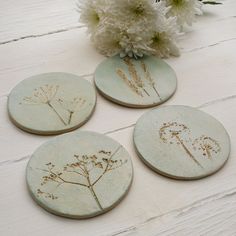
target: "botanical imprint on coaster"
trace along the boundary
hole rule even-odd
[[[60,86],[58,85],[54,85],[46,84],[38,88],[34,89],[32,96],[28,96],[23,98],[23,103],[19,103],[22,105],[24,104],[31,105],[43,105],[48,107],[51,111],[51,112],[55,113],[58,118],[65,126],[70,125],[72,120],[75,113],[82,109],[86,102],[86,100],[80,97],[75,97],[71,100],[69,101],[62,98],[57,98],[57,94],[60,88]],[[63,117],[58,108],[53,105],[55,102],[59,104],[60,109],[64,110],[68,113],[68,117]]]
[[[127,74],[120,68],[116,68],[116,73],[134,93],[138,96],[142,97],[146,96],[150,97],[150,92],[149,94],[150,89],[153,89],[160,101],[162,101],[162,99],[157,89],[157,87],[156,83],[152,77],[150,71],[149,71],[147,66],[142,59],[141,61],[140,59],[140,66],[144,74],[144,75],[143,79],[138,73],[134,64],[131,59],[126,57],[123,61],[127,66],[128,67],[129,75],[125,75]]]
[[[100,210],[103,210],[103,206],[101,204],[96,192],[94,188],[97,183],[101,182],[106,174],[120,168],[127,163],[128,159],[116,159],[115,156],[123,146],[119,146],[114,152],[110,151],[101,150],[96,153],[92,155],[84,155],[74,154],[74,161],[68,163],[62,167],[57,167],[54,163],[50,162],[45,164],[44,168],[37,168],[37,169],[46,173],[46,175],[42,177],[41,186],[37,190],[37,196],[51,200],[56,200],[60,198],[55,193],[58,187],[63,188],[64,185],[71,185],[83,187],[89,189],[90,194],[91,194]],[[54,184],[55,188],[54,192],[47,192],[43,189],[50,184]]]
[[[215,155],[221,151],[221,148],[218,142],[214,139],[210,137],[205,135],[201,135],[201,136],[194,139],[191,137],[191,131],[186,125],[176,122],[170,122],[166,123],[163,123],[163,124],[159,130],[159,135],[161,140],[165,143],[171,144],[172,145],[176,145],[183,149],[188,157],[193,161],[200,167],[204,169],[204,168],[201,163],[197,160],[196,155],[199,156],[199,152],[201,156],[202,157],[207,158],[211,160],[214,156]]]

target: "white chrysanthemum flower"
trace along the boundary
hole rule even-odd
[[[158,54],[160,55],[160,53],[156,53],[156,50],[151,47],[153,37],[157,23],[161,28],[163,23],[166,19],[166,14],[168,10],[163,2],[158,2],[151,0],[115,0],[110,6],[110,10],[112,18],[116,20],[113,24],[120,28],[120,40],[119,44],[121,47],[120,56],[123,57],[127,56],[132,57],[142,57],[143,55]]]
[[[144,21],[144,23],[149,23],[156,20],[157,13],[155,8],[154,7],[155,1],[153,0],[111,0],[110,2],[110,6],[109,11],[119,19],[119,22],[125,22],[126,26],[128,24],[132,24],[135,22],[140,21]]]
[[[77,3],[79,14],[80,12],[80,22],[86,25],[89,33],[93,34],[96,30],[104,15],[106,11],[107,5],[107,1],[105,0],[79,0],[78,5]]]
[[[91,39],[95,46],[98,51],[102,54],[110,57],[120,53],[121,49],[120,43],[122,36],[122,34],[120,30],[113,25],[110,25],[110,27],[104,24],[101,24],[99,28],[96,33],[95,33]]]
[[[136,58],[141,57],[142,57],[145,55],[150,55],[152,50],[149,46],[151,42],[151,40],[149,37],[145,37],[146,39],[146,40],[142,37],[135,34],[127,34],[123,36],[119,44],[120,44],[121,47],[120,56],[123,57],[127,56]]]
[[[115,55],[119,53],[121,57],[125,57],[127,55],[131,57],[141,57],[145,54],[146,55],[151,49],[147,46],[151,43],[150,36],[144,32],[141,32],[141,28],[137,26],[138,30],[131,27],[127,30],[121,29],[123,28],[118,27],[114,24],[108,24],[104,22],[99,28],[96,33],[92,38],[93,43],[99,52],[107,56],[111,56]]]
[[[157,55],[161,57],[167,57],[171,55],[178,55],[178,50],[176,44],[177,31],[176,20],[172,17],[166,18],[170,7],[167,8],[164,1],[158,2],[155,0],[79,0],[84,3],[80,6],[81,12],[81,20],[88,28],[88,32],[91,33],[91,39],[98,51],[107,56],[112,56],[118,54],[122,57],[128,56],[136,58],[141,57],[144,55]]]
[[[198,0],[165,0],[166,4],[166,5],[171,7],[168,13],[168,16],[176,16],[177,18],[177,22],[180,26],[184,26],[186,24],[191,26],[192,24],[196,19],[196,15],[201,15],[202,13],[202,9],[201,11],[202,5],[202,3]]]
[[[177,46],[177,44],[176,40],[179,36],[180,35],[178,29],[175,18],[170,18],[166,20],[165,21],[165,22],[161,28],[157,27],[157,28],[152,38],[152,42],[150,46],[155,52],[154,55],[156,55],[162,58],[167,58],[171,56],[179,56],[180,52]]]

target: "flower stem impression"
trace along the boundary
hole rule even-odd
[[[142,70],[144,73],[144,78],[145,80],[140,76],[139,76],[134,63],[134,60],[126,56],[123,60],[125,64],[126,64],[128,68],[129,76],[126,76],[125,72],[120,68],[116,69],[116,72],[119,77],[128,85],[130,89],[138,95],[142,97],[146,94],[146,96],[150,97],[149,89],[152,88],[160,100],[162,100],[160,95],[157,89],[156,88],[156,84],[151,75],[144,61],[140,59],[140,66]],[[145,83],[146,79],[147,83]]]
[[[155,82],[151,76],[149,71],[145,63],[141,60],[141,66],[143,70],[145,73],[145,77],[153,88],[155,92],[159,98],[161,100],[162,100],[160,95],[156,88],[155,83]]]
[[[66,126],[71,124],[73,116],[78,110],[83,108],[83,107],[86,102],[86,100],[80,97],[76,97],[71,100],[73,101],[68,101],[64,99],[60,98],[56,100],[55,98],[57,94],[59,89],[59,85],[52,85],[46,84],[34,90],[33,95],[30,97],[26,97],[23,99],[26,104],[31,105],[47,105],[50,109],[50,110],[54,112],[61,122]],[[57,101],[60,105],[62,109],[66,110],[68,113],[68,120],[66,121],[58,111],[58,107],[57,106],[57,110],[53,104],[53,101]]]
[[[67,124],[63,118],[58,112],[54,106],[53,106],[52,102],[56,95],[59,89],[59,85],[51,85],[47,84],[45,85],[40,87],[34,90],[33,95],[30,97],[26,97],[23,99],[26,104],[35,105],[40,105],[44,104],[48,106],[57,116],[64,125],[68,125]]]
[[[46,164],[47,169],[39,169],[39,170],[47,173],[47,175],[43,176],[41,186],[47,185],[49,183],[57,183],[57,188],[65,184],[78,186],[87,188],[90,192],[100,210],[103,210],[103,207],[100,201],[94,188],[97,183],[101,181],[104,176],[107,173],[121,167],[128,162],[126,160],[118,159],[114,159],[115,156],[123,146],[118,146],[113,153],[110,151],[100,150],[97,154],[91,155],[79,155],[75,154],[74,157],[76,160],[75,162],[67,164],[61,169],[50,162]],[[52,200],[55,200],[59,198],[58,196],[54,195],[54,193],[46,193],[39,188],[37,191],[38,196],[49,198]],[[79,180],[74,180],[76,176]],[[98,175],[98,170],[100,171]],[[70,180],[70,176],[72,180],[74,181]]]
[[[195,139],[193,143],[194,148],[197,149],[203,153],[201,154],[209,159],[212,159],[212,154],[217,154],[221,150],[220,146],[218,142],[212,138],[204,135],[203,135],[200,137]]]
[[[200,163],[194,156],[186,145],[184,141],[185,140],[185,136],[189,137],[190,132],[189,128],[185,125],[184,124],[180,124],[176,122],[171,122],[167,123],[164,123],[162,127],[160,128],[159,132],[160,138],[161,138],[163,142],[171,144],[175,144],[174,143],[182,147],[185,152],[186,152],[187,156],[191,158],[199,167],[203,168],[203,167]]]
[[[83,107],[83,106],[86,102],[86,100],[82,98],[78,97],[75,97],[72,101],[68,101],[60,98],[59,100],[58,98],[58,101],[62,108],[68,112],[69,114],[69,116],[67,124],[70,125],[73,117],[74,113]]]

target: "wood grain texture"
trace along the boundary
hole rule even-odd
[[[212,198],[216,195],[222,195],[223,200],[224,194],[233,191],[236,187],[234,182],[236,165],[235,156],[235,148],[232,149],[231,157],[224,168],[215,175],[205,179],[190,182],[171,180],[161,176],[152,171],[143,164],[136,155],[132,143],[132,135],[133,127],[110,134],[109,136],[115,139],[123,145],[131,155],[134,166],[134,181],[129,193],[122,203],[114,210],[102,216],[86,221],[72,221],[50,215],[36,205],[30,197],[25,186],[25,169],[28,158],[17,162],[5,165],[0,168],[1,178],[7,178],[7,185],[4,185],[4,190],[1,195],[0,207],[2,210],[3,219],[0,223],[1,234],[16,235],[20,231],[27,235],[31,234],[40,235],[44,233],[52,234],[56,232],[59,236],[69,232],[72,235],[76,235],[78,230],[83,235],[113,235],[117,235],[129,232],[135,228],[135,233],[139,232],[139,228],[146,222],[151,222],[153,218],[158,218],[159,225],[163,226],[163,216],[166,220],[165,225],[169,227],[172,224],[168,216],[173,211],[187,211],[187,209],[192,207],[197,210],[201,206],[208,207],[208,203],[205,199]],[[229,131],[231,137],[232,143],[236,143],[235,124],[229,122],[232,108],[235,106],[235,100],[230,100],[226,102],[221,102],[204,108],[203,110],[218,118],[226,127]],[[157,235],[160,231],[158,226],[149,235]],[[219,216],[222,221],[226,220],[224,214]],[[191,229],[194,225],[194,221],[187,226]],[[232,218],[229,224],[235,223],[235,218]],[[235,209],[235,203],[232,202],[231,209]],[[184,230],[186,225],[179,226]],[[189,218],[191,219],[191,212],[189,209]],[[172,221],[178,220],[173,216]],[[215,223],[213,217],[211,224]],[[157,224],[154,220],[153,227]],[[235,232],[234,227],[230,230]],[[144,232],[148,233],[148,228]],[[206,217],[205,212],[202,216]],[[224,108],[224,114],[221,113]]]
[[[18,41],[27,38],[33,38],[43,36],[49,34],[57,33],[70,30],[76,28],[81,25],[78,21],[79,17],[76,11],[76,5],[74,0],[34,0],[30,1],[22,0],[14,1],[16,0],[10,0],[8,1],[2,1],[0,10],[1,20],[1,25],[0,44],[5,44],[11,42]]]
[[[177,93],[167,104],[180,104],[198,107],[221,121],[230,134],[232,146],[231,157],[223,169],[216,174],[203,180],[187,182],[172,180],[162,177],[148,169],[138,158],[133,148],[132,137],[133,126],[137,120],[147,109],[141,110],[125,108],[110,102],[99,96],[97,105],[93,118],[80,130],[91,130],[107,134],[125,146],[131,155],[134,165],[134,181],[129,193],[122,203],[114,210],[102,216],[90,220],[80,221],[69,220],[51,215],[36,205],[30,197],[27,191],[25,181],[25,168],[30,156],[36,148],[51,137],[44,137],[28,134],[16,128],[9,120],[6,109],[7,97],[10,91],[17,83],[30,76],[36,74],[54,71],[60,71],[74,73],[93,83],[93,73],[96,67],[104,58],[94,50],[84,29],[79,29],[78,16],[75,11],[75,1],[49,0],[32,1],[22,0],[10,0],[0,2],[1,21],[0,44],[0,175],[1,182],[0,199],[0,235],[77,235],[120,236],[193,235],[219,235],[230,236],[236,234],[236,202],[235,198],[236,186],[235,182],[236,154],[235,148],[236,140],[236,82],[235,78],[236,70],[236,58],[235,54],[236,46],[236,0],[225,0],[223,5],[213,7],[208,5],[205,9],[205,13],[180,41],[183,56],[166,60],[175,70],[179,81]]]

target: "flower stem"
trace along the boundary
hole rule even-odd
[[[101,211],[102,209],[103,211],[103,209],[99,200],[93,188],[93,185],[91,183],[89,173],[87,169],[88,168],[85,168],[86,178],[88,183],[88,187],[95,200],[97,204]]]
[[[147,92],[147,90],[143,88],[144,92],[149,96],[151,95]]]
[[[208,159],[212,159],[211,154],[207,146],[205,146],[206,151],[208,158]]]
[[[100,202],[93,188],[93,186],[90,186],[88,187],[95,200],[97,204],[101,211],[102,209],[103,211],[103,207],[102,207]]]
[[[49,101],[47,104],[53,111],[58,117],[65,126],[68,125],[66,123],[57,111]]]
[[[162,101],[161,97],[154,84],[153,87],[153,88],[156,93],[158,96],[160,100],[161,101]]]
[[[196,159],[188,149],[184,143],[180,138],[178,135],[175,135],[176,138],[182,146],[185,151],[190,157],[194,162],[202,168],[205,169],[203,167]]]
[[[70,111],[70,113],[68,123],[69,125],[71,123],[72,117],[74,113],[75,112]]]

